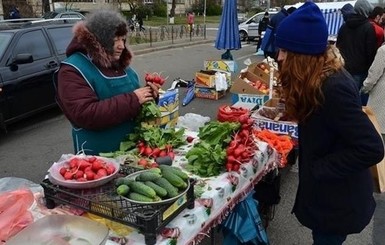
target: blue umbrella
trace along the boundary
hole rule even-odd
[[[221,19],[217,35],[215,43],[215,47],[220,50],[222,49],[227,51],[222,55],[222,59],[233,60],[230,50],[237,50],[241,48],[241,43],[240,39],[238,26],[237,7],[237,0],[225,0],[223,8],[222,13]]]

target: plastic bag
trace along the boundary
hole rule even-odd
[[[33,215],[29,210],[34,202],[34,196],[31,190],[27,189],[18,189],[20,190],[7,191],[0,194],[0,241],[6,241],[34,221]]]
[[[204,126],[204,124],[210,121],[210,117],[205,117],[198,114],[192,113],[187,113],[183,116],[181,116],[178,118],[177,127],[184,128],[191,131],[198,132],[200,127]]]
[[[220,72],[216,72],[215,75],[215,83],[216,91],[226,91],[228,87],[226,79],[226,75],[225,74]]]

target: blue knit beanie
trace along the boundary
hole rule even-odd
[[[276,31],[276,43],[277,47],[296,53],[311,55],[316,55],[324,53],[327,47],[328,33],[327,25],[322,13],[317,5],[312,2],[305,2],[305,3],[280,23]]]

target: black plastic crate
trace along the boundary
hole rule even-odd
[[[99,187],[87,189],[72,189],[52,184],[47,178],[41,182],[44,191],[45,199],[47,208],[53,209],[57,204],[65,204],[79,208],[83,210],[100,216],[135,228],[144,234],[146,245],[151,245],[156,243],[156,237],[159,232],[186,207],[190,209],[194,208],[194,188],[195,180],[190,179],[190,186],[186,194],[186,202],[177,209],[169,214],[168,209],[172,206],[174,202],[165,204],[139,204],[131,202],[127,199],[116,194],[116,188],[113,181]],[[120,169],[120,176],[130,174],[140,170],[132,167],[125,167]],[[163,214],[167,214],[165,218]]]

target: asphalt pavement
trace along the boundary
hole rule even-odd
[[[300,224],[291,212],[294,201],[298,180],[297,171],[297,165],[295,164],[286,168],[281,171],[282,175],[281,182],[281,200],[279,204],[275,206],[274,215],[266,230],[268,235],[269,239],[271,245],[305,245],[312,244],[311,231]],[[359,234],[350,235],[343,245],[385,245],[385,194],[373,193],[377,203],[377,207],[373,218],[369,225]],[[131,45],[134,55],[138,55],[156,51],[206,43],[213,43],[216,38],[212,34],[205,37],[197,37],[160,42],[149,44]],[[201,243],[207,245],[209,244],[213,245],[222,244],[222,235],[219,229],[214,229],[210,236]],[[262,61],[262,56],[255,58]]]

